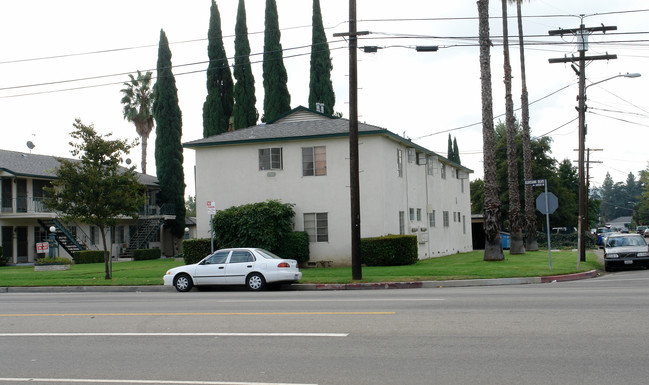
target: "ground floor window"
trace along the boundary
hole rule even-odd
[[[401,235],[405,235],[405,212],[403,211],[399,211],[399,234]]]
[[[443,211],[443,226],[445,227],[449,227],[449,212],[447,211]]]
[[[307,233],[309,237],[309,242],[328,242],[328,213],[304,213],[304,228]]]

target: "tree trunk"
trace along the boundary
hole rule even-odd
[[[510,61],[508,38],[508,23],[507,0],[502,0],[503,45],[504,65],[504,81],[506,94],[505,98],[506,106],[507,149],[508,167],[509,210],[509,217],[511,240],[510,254],[524,254],[525,250],[522,233],[522,224],[520,200],[518,180],[518,169],[516,145],[516,132],[515,122],[511,80],[512,80],[512,71]]]
[[[104,251],[105,273],[105,279],[112,279],[112,272],[110,266],[110,254],[107,248],[106,237],[105,230],[103,226],[98,226],[102,236],[102,239]]]
[[[146,175],[147,157],[147,153],[148,137],[143,135],[141,138],[142,138],[142,144],[141,165],[141,172]]]
[[[497,184],[495,146],[492,98],[492,88],[490,66],[490,50],[491,42],[489,38],[489,13],[488,0],[477,0],[479,19],[480,53],[481,88],[482,105],[483,143],[484,177],[485,190],[484,195],[484,223],[486,243],[484,257],[484,261],[499,261],[504,259],[500,237],[499,221],[500,203]]]
[[[521,6],[522,0],[517,0],[517,12],[519,43],[522,93],[521,94],[522,126],[523,154],[524,180],[532,180],[531,153],[530,133],[529,120],[529,107],[528,92],[526,82],[526,74],[524,48],[524,43]],[[536,223],[535,206],[535,201],[533,193],[533,187],[530,185],[525,185],[524,189],[525,211],[525,248],[529,251],[535,251],[539,250],[536,234],[537,227]]]

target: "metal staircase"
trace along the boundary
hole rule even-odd
[[[54,233],[57,243],[66,250],[67,253],[72,256],[77,251],[81,251],[86,249],[86,246],[72,235],[68,228],[65,227],[62,222],[56,219],[38,219],[39,224],[46,230],[49,235],[49,228],[53,226],[57,229]]]
[[[154,237],[164,223],[165,219],[163,218],[157,217],[155,218],[148,218],[138,219],[130,232],[128,245],[124,248],[120,254],[121,258],[133,257],[133,250],[145,248],[150,240]]]

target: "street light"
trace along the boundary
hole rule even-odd
[[[642,76],[638,73],[619,74],[590,84],[586,87],[585,82],[584,69],[578,70],[572,67],[580,77],[580,86],[578,99],[579,105],[577,108],[579,115],[579,150],[578,173],[579,185],[578,208],[578,261],[585,261],[585,233],[587,225],[586,221],[587,211],[587,205],[585,176],[584,165],[585,139],[586,134],[585,113],[587,108],[585,103],[586,99],[586,90],[588,87],[602,83],[606,81],[620,77],[635,78]]]
[[[52,258],[56,257],[54,247],[56,244],[55,235],[56,229],[57,228],[53,225],[49,227],[50,234],[49,235],[49,255],[47,255],[51,258]]]

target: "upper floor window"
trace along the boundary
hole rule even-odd
[[[403,152],[401,149],[397,149],[397,168],[398,176],[401,177],[403,176]]]
[[[447,165],[443,164],[441,166],[441,177],[442,179],[446,179],[446,166]]]
[[[408,148],[407,150],[408,158],[408,162],[410,163],[414,163],[416,160],[416,152],[414,148]]]
[[[282,148],[266,148],[262,149],[259,149],[259,171],[268,170],[281,170],[283,167],[282,152]]]
[[[303,176],[321,176],[326,175],[326,146],[316,146],[314,147],[303,147],[302,150]]]

